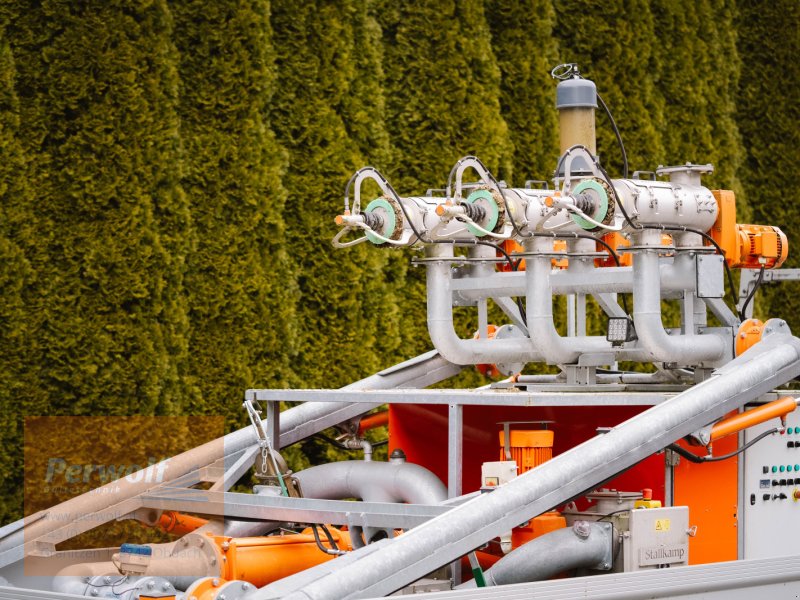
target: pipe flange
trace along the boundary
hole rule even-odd
[[[197,600],[241,600],[256,589],[254,585],[248,582],[239,580],[228,581],[214,577],[206,577],[193,582],[183,595],[177,596],[177,600],[189,600],[193,598]]]
[[[113,598],[119,600],[138,600],[142,597],[173,597],[177,592],[173,585],[163,577],[148,576],[131,581],[131,577],[116,575],[101,575],[90,578],[83,595],[95,598]]]
[[[222,567],[226,559],[215,542],[213,534],[207,533],[198,533],[194,532],[186,535],[177,541],[170,557],[183,557],[190,556],[197,561],[198,567],[198,574],[207,574],[215,577],[219,577],[223,571]],[[201,562],[204,563],[205,569],[200,566]]]
[[[764,324],[763,329],[762,339],[771,336],[769,335],[782,334],[791,335],[791,330],[788,324],[785,320],[777,318],[768,319]]]
[[[595,201],[595,210],[589,216],[593,219],[607,226],[613,225],[615,213],[615,205],[614,196],[605,180],[594,178],[584,180],[577,184],[571,193],[576,196],[582,194],[588,194],[594,197]],[[572,221],[586,231],[593,232],[601,230],[602,228],[591,223],[581,216],[574,214],[569,214]]]
[[[371,201],[364,211],[364,213],[370,214],[380,217],[383,229],[377,233],[391,240],[397,241],[402,237],[404,225],[402,209],[396,199],[388,196],[382,196]],[[376,245],[382,245],[387,243],[366,231],[366,236],[369,241]]]
[[[497,233],[501,232],[505,224],[506,207],[502,196],[497,190],[489,188],[480,188],[473,191],[464,201],[464,203],[475,205],[483,209],[485,213],[485,217],[483,222],[478,224],[485,229],[493,233]],[[484,237],[486,234],[467,222],[466,226],[469,232],[477,237]]]

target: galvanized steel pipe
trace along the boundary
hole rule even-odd
[[[706,361],[716,361],[724,356],[726,341],[720,336],[711,334],[699,335],[689,333],[673,336],[666,333],[662,321],[660,283],[658,274],[659,252],[663,252],[660,231],[649,230],[637,234],[637,245],[641,246],[634,256],[633,319],[640,345],[649,359],[655,362],[677,362],[681,364],[695,364]],[[653,249],[640,249],[649,245]]]
[[[578,568],[602,568],[607,571],[611,566],[613,528],[609,522],[594,522],[578,521],[571,527],[560,529],[541,536],[521,546],[502,558],[484,573],[486,586],[494,586],[537,581],[548,579],[561,572]],[[474,579],[457,587],[460,589],[477,587]]]

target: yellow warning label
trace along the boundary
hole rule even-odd
[[[657,519],[655,522],[655,530],[661,532],[665,532],[670,530],[670,519]]]

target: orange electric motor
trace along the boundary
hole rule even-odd
[[[511,430],[509,434],[509,447],[511,455],[510,460],[514,460],[517,464],[520,475],[552,458],[554,435],[553,430]],[[505,454],[505,440],[504,431],[499,431],[500,449],[500,461],[509,460]]]
[[[509,434],[509,447],[512,460],[516,461],[520,474],[527,472],[552,458],[553,454],[554,432],[550,430],[511,430]],[[535,538],[566,526],[566,519],[559,512],[549,512],[538,516],[526,523],[512,530],[512,547],[517,548]],[[500,451],[500,460],[507,460],[505,453],[505,440],[504,431],[499,431]]]
[[[769,269],[781,267],[788,255],[788,241],[786,235],[777,227],[773,226],[736,223],[736,209],[734,192],[727,190],[714,190],[713,193],[719,208],[718,216],[710,232],[712,237],[724,251],[726,260],[730,267],[753,269],[765,268]]]

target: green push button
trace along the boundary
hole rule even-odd
[[[779,470],[782,474],[786,469],[784,465],[780,465]]]
[[[772,472],[775,473],[776,473],[778,469],[777,466],[772,466]]]
[[[787,434],[791,434],[793,433],[793,429],[794,428],[790,427],[788,428],[787,429]]]
[[[794,467],[794,471],[800,471],[800,464],[795,464]]]

